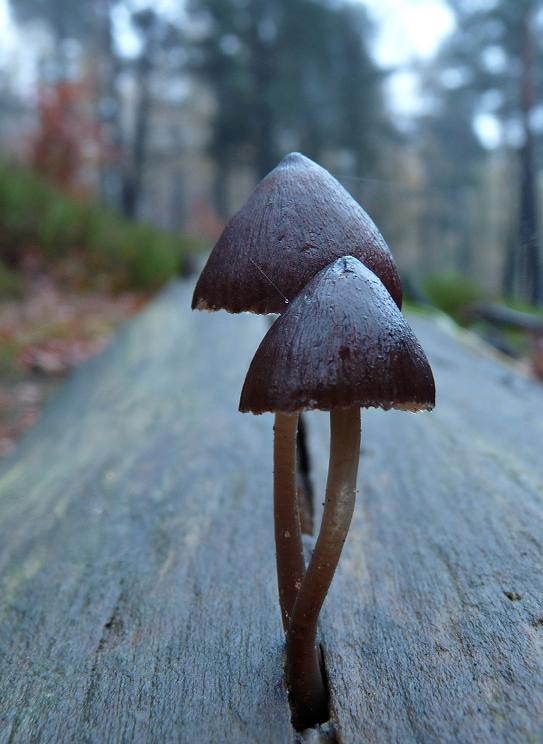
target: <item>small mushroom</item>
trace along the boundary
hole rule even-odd
[[[341,257],[316,275],[290,304],[287,310],[270,329],[262,341],[249,368],[241,395],[240,411],[256,413],[273,412],[286,416],[313,409],[330,410],[331,428],[330,461],[321,529],[306,573],[295,600],[287,632],[287,677],[297,725],[301,729],[327,719],[328,714],[327,695],[321,672],[316,642],[318,616],[336,569],[353,513],[360,446],[360,407],[396,408],[411,411],[432,410],[435,400],[434,378],[427,359],[415,336],[381,281],[355,257]]]
[[[229,222],[209,257],[196,285],[192,302],[192,309],[225,310],[230,312],[283,313],[292,298],[326,265],[348,252],[360,259],[379,276],[400,307],[402,299],[401,284],[393,258],[377,227],[363,209],[330,173],[300,153],[290,153],[259,184],[247,202]],[[287,629],[297,591],[305,574],[296,478],[296,436],[299,414],[278,412],[275,419],[274,458],[274,512],[278,583],[283,627]]]

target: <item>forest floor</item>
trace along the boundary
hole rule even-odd
[[[17,440],[37,419],[46,400],[75,367],[104,348],[110,341],[116,328],[143,306],[149,295],[133,292],[114,294],[103,291],[80,291],[67,287],[54,277],[44,274],[35,274],[25,277],[20,297],[0,301],[0,459],[8,454],[14,447]]]

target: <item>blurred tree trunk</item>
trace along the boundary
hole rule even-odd
[[[137,22],[142,34],[142,49],[136,65],[136,77],[137,97],[135,113],[134,133],[124,172],[122,194],[122,205],[125,216],[131,219],[137,218],[142,196],[144,176],[147,156],[147,148],[150,120],[152,112],[151,77],[154,67],[155,46],[154,29],[156,19],[153,11],[143,11],[138,15]]]
[[[475,197],[473,189],[467,188],[452,192],[448,206],[448,216],[450,223],[450,231],[453,236],[456,232],[458,244],[456,255],[456,269],[460,275],[469,276],[473,270],[473,256],[471,236],[473,230],[470,229],[471,212],[470,205]]]
[[[228,198],[227,183],[228,185],[228,165],[225,158],[217,157],[216,160],[216,169],[214,181],[214,205],[218,216],[224,220],[225,220],[229,217]]]
[[[537,192],[535,147],[532,117],[537,104],[536,79],[537,49],[533,31],[535,19],[535,5],[529,1],[522,10],[520,29],[520,68],[519,113],[523,139],[523,143],[518,152],[519,174],[519,201],[516,234],[508,238],[506,249],[506,257],[504,269],[503,289],[505,296],[512,296],[516,293],[529,302],[536,304],[542,302],[541,289],[538,202]]]
[[[54,62],[54,83],[65,82],[69,77],[69,64],[66,52],[65,42],[68,37],[65,17],[62,6],[53,2],[51,15],[54,44],[53,58]]]
[[[255,107],[255,111],[257,123],[256,135],[256,159],[255,166],[258,178],[261,179],[276,165],[275,160],[275,151],[273,139],[273,119],[271,110],[264,101],[260,101]]]
[[[267,0],[253,0],[253,10],[250,34],[251,56],[254,84],[253,90],[254,136],[255,157],[254,164],[257,176],[261,180],[275,165],[276,156],[274,138],[274,116],[270,98],[270,92],[274,77],[273,70],[273,47],[271,43],[273,35],[277,30],[274,25],[269,12]]]
[[[123,178],[122,199],[123,213],[129,218],[136,218],[138,213],[142,194],[150,116],[152,109],[149,80],[151,71],[151,65],[147,54],[142,54],[138,66],[138,96],[136,108],[133,140]]]
[[[512,223],[508,230],[505,248],[505,258],[502,283],[502,290],[504,297],[509,298],[513,296],[515,292],[514,272],[515,268],[515,257],[517,245],[517,230],[513,228],[513,223]]]
[[[519,225],[519,282],[527,299],[536,305],[540,300],[539,231],[534,139],[532,124],[532,116],[536,106],[536,85],[535,78],[536,56],[535,40],[532,32],[535,10],[531,2],[525,9],[522,21],[521,76],[521,98],[520,102],[521,118],[524,139],[520,154],[521,162],[520,216]]]
[[[118,208],[122,208],[121,200],[123,179],[122,160],[124,140],[121,122],[121,99],[118,86],[121,63],[115,49],[112,24],[112,10],[115,0],[101,0],[98,10],[99,14],[97,82],[97,98],[98,120],[101,124],[103,156],[100,163],[99,182],[100,195],[103,201]]]

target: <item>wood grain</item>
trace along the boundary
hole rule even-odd
[[[472,742],[543,742],[543,461],[541,457],[543,389],[507,368],[465,347],[435,325],[421,320],[414,327],[435,370],[438,403],[432,414],[369,411],[364,414],[358,503],[348,541],[321,619],[321,634],[340,741],[347,743]],[[318,492],[322,493],[328,432],[326,415],[317,413],[307,417],[315,463],[319,463]]]
[[[173,287],[125,330],[107,352],[84,367],[53,402],[0,476],[0,742],[262,742],[280,744],[294,739],[282,676],[282,634],[275,584],[271,479],[272,418],[237,414],[239,392],[248,363],[266,328],[261,318],[190,312],[190,288]]]
[[[0,742],[210,742],[294,742],[282,673],[282,636],[274,573],[271,465],[272,416],[240,416],[236,411],[243,376],[266,327],[260,318],[188,312],[191,286],[173,286],[121,333],[111,348],[88,364],[66,385],[0,473]],[[432,323],[420,320],[414,326],[435,371],[439,404],[434,414],[364,413],[358,504],[351,533],[321,620],[321,632],[339,741],[344,744],[401,742],[522,743],[543,741],[543,456],[543,388],[470,349]],[[307,418],[315,483],[320,494],[327,463],[327,415],[312,412]]]

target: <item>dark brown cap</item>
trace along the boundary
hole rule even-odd
[[[240,411],[258,413],[273,411],[293,412],[309,409],[327,410],[351,406],[393,408],[415,411],[433,409],[435,402],[435,387],[432,372],[427,359],[414,334],[380,280],[356,258],[349,256],[338,259],[315,276],[268,331],[252,360],[241,395]]]
[[[245,205],[229,222],[211,254],[195,288],[191,308],[214,310],[225,309],[230,312],[281,313],[288,307],[288,301],[292,300],[316,273],[336,259],[348,253],[354,255],[378,275],[400,308],[402,299],[401,284],[393,258],[382,236],[370,217],[330,173],[300,153],[290,153],[261,181]]]

